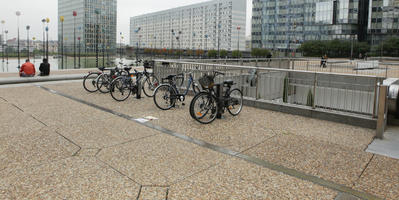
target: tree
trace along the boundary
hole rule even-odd
[[[226,50],[221,50],[220,53],[220,57],[223,58],[227,57],[227,53],[228,54]]]
[[[238,50],[234,50],[233,52],[232,50],[232,57],[235,58],[241,58],[242,57],[242,53]]]
[[[208,53],[208,57],[211,58],[216,58],[217,54],[218,54],[216,50],[209,50]]]
[[[269,57],[271,56],[271,52],[267,49],[263,49],[255,48],[251,50],[251,56],[259,58],[257,57]]]

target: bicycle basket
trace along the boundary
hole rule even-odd
[[[214,78],[213,76],[205,75],[198,80],[202,87],[205,88],[212,88],[214,84]]]

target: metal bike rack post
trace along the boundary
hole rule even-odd
[[[223,111],[224,113],[223,106],[224,108],[224,103],[225,102],[221,101],[216,102],[218,103],[218,107],[219,109],[217,111],[217,117],[218,119],[222,119]],[[222,84],[215,84],[216,90],[216,95],[219,100],[223,98]]]

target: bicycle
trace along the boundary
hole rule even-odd
[[[143,73],[135,71],[134,73],[130,73],[131,67],[125,67],[124,70],[128,72],[127,75],[123,75],[116,78],[111,82],[110,87],[110,93],[113,99],[117,101],[124,101],[132,94],[130,93],[137,94],[139,91],[139,84],[142,78],[143,74]],[[136,77],[136,81],[134,81],[135,76]]]
[[[159,81],[157,77],[152,73],[148,72],[147,69],[151,69],[152,68],[149,64],[148,61],[145,61],[144,64],[144,69],[143,73],[144,77],[142,84],[142,88],[144,93],[147,97],[153,97],[155,89],[159,86]]]
[[[243,96],[242,91],[236,88],[231,90],[231,87],[236,84],[231,80],[223,81],[223,84],[215,84],[214,81],[215,77],[219,75],[224,75],[224,73],[214,71],[212,75],[205,75],[199,79],[199,82],[205,91],[199,93],[195,95],[190,104],[190,109],[189,109],[191,117],[197,121],[203,124],[208,124],[214,121],[218,115],[221,117],[221,115],[226,109],[232,116],[236,116],[242,111],[243,105]],[[214,86],[220,87],[220,91],[215,91]]]
[[[110,72],[109,74],[105,73],[103,73],[98,77],[96,82],[96,86],[101,93],[108,93],[109,91],[110,84],[112,81],[113,80],[119,76],[128,74],[123,70],[123,69],[118,66],[114,67],[116,68],[110,69],[106,69],[104,70],[109,70]],[[122,67],[128,67],[128,65],[123,65],[123,63],[119,62],[119,65]],[[131,64],[130,66],[132,66]]]
[[[170,75],[167,77],[162,79],[162,82],[168,81],[167,82],[158,86],[155,90],[154,95],[154,102],[157,107],[162,110],[168,110],[175,106],[177,100],[181,102],[185,102],[185,97],[188,93],[190,89],[191,86],[193,91],[196,94],[200,92],[200,90],[196,83],[195,82],[191,72],[190,74],[189,72],[188,84],[186,88],[183,93],[180,93],[179,90],[176,85],[176,80],[178,79],[182,79],[182,84],[184,81],[184,74]],[[184,103],[181,104],[185,105]]]
[[[104,67],[99,67],[101,68],[97,68],[101,71],[89,71],[88,75],[85,76],[83,80],[83,86],[85,90],[91,93],[98,91],[97,83],[99,76],[103,74],[105,70],[108,70]]]

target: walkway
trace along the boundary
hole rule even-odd
[[[373,130],[247,107],[243,111],[238,117],[228,116],[209,125],[201,125],[190,118],[187,106],[180,106],[170,111],[162,112],[155,107],[151,98],[136,99],[130,98],[124,102],[117,103],[107,94],[94,93],[90,94],[83,90],[81,81],[38,84],[29,84],[19,87],[0,87],[0,199],[43,199],[47,198],[72,199],[223,199],[342,199],[353,196],[369,199],[381,198],[392,199],[399,199],[399,160],[364,152],[374,135]]]

